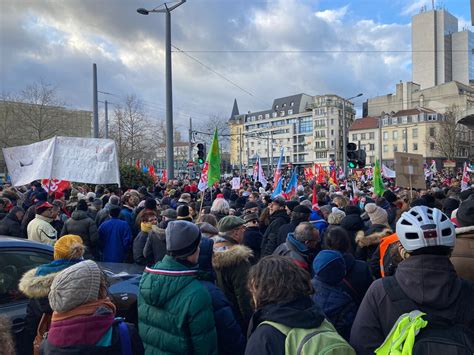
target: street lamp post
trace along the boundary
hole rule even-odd
[[[174,160],[173,137],[173,121],[172,98],[172,72],[171,49],[171,11],[183,4],[187,0],[180,0],[179,2],[169,7],[167,2],[151,10],[149,10],[142,8],[137,9],[138,14],[147,15],[150,13],[165,13],[166,17],[165,51],[165,55],[166,101],[166,157],[167,155],[166,164],[168,179],[174,179]]]
[[[349,101],[355,98],[359,97],[363,95],[363,93],[360,93],[355,96],[345,99],[343,99],[342,106],[343,104],[342,110],[343,130],[343,167],[344,175],[347,180],[347,129],[346,125],[345,106],[345,101]]]

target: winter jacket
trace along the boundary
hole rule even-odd
[[[351,328],[357,312],[357,306],[352,297],[344,289],[341,283],[337,285],[331,285],[321,281],[316,275],[312,280],[312,282],[315,292],[312,297],[313,301],[318,305],[327,318],[334,326],[340,335],[349,342]]]
[[[206,238],[202,238],[200,244],[200,251],[198,263],[200,272],[199,277],[200,282],[207,290],[211,296],[217,335],[218,345],[218,354],[243,354],[245,350],[246,339],[239,324],[236,319],[231,304],[222,291],[215,283],[215,273],[212,266],[213,246],[213,240]]]
[[[111,205],[110,203],[106,203],[104,207],[99,211],[97,213],[95,221],[98,228],[105,221],[110,219],[110,214],[109,210]]]
[[[143,251],[143,255],[145,258],[148,264],[154,265],[154,264],[163,259],[166,254],[166,238],[164,233],[157,233],[153,232],[148,235]]]
[[[122,343],[120,338],[119,321],[115,320],[102,337],[99,336],[105,331],[102,327],[103,319],[109,315],[95,314],[90,316],[79,316],[69,319],[52,323],[46,339],[41,344],[40,351],[40,355],[108,355],[123,354]],[[144,347],[134,324],[125,323],[130,341],[130,349],[132,355],[140,355],[144,354]],[[90,340],[90,336],[96,336],[98,335],[100,344],[84,345],[84,340]],[[54,345],[53,339],[59,340],[60,344]],[[53,337],[55,331],[59,336]],[[61,337],[62,334],[68,334],[67,336]]]
[[[458,275],[463,278],[469,280],[474,281],[474,226],[464,227],[456,228],[456,243],[453,251],[451,255],[451,261],[455,268]]]
[[[352,297],[358,306],[361,302],[368,289],[374,280],[368,265],[366,262],[360,260],[356,260],[352,254],[347,253],[343,255],[346,266],[346,275],[343,281],[342,287],[346,292],[352,296]]]
[[[370,259],[380,243],[380,239],[393,233],[392,232],[391,229],[384,225],[373,225],[365,231],[360,231],[356,234],[355,241],[357,245],[355,255],[356,259],[366,261],[370,260]]]
[[[297,226],[302,222],[307,222],[307,219],[303,220],[296,220],[292,219],[289,223],[284,225],[279,228],[277,239],[277,247],[282,244],[286,242],[288,234],[293,233]]]
[[[274,250],[278,247],[278,237],[279,229],[284,225],[290,222],[290,218],[287,213],[285,209],[274,211],[274,213],[270,216],[270,223],[265,232],[263,236],[261,251],[261,256],[263,257],[272,254]]]
[[[147,354],[217,354],[217,340],[211,298],[208,292],[197,279],[198,273],[197,267],[186,266],[167,255],[152,268],[146,268],[141,279],[138,303],[139,331]]]
[[[35,218],[36,212],[36,206],[39,204],[37,203],[33,205],[32,205],[26,210],[21,223],[21,228],[23,235],[24,238],[28,238],[27,229],[28,226],[31,221]],[[40,204],[45,202],[46,201],[42,201],[38,203]]]
[[[132,241],[130,229],[128,223],[117,218],[113,218],[102,223],[98,229],[99,235],[99,246],[101,254],[100,260],[104,262],[116,262],[123,263],[130,248],[131,241]]]
[[[250,296],[247,287],[247,277],[251,265],[250,260],[252,256],[252,251],[247,247],[236,243],[231,240],[229,241],[221,241],[215,243],[213,261],[213,266],[217,276],[217,283],[233,306],[234,313],[242,329],[247,329],[248,323],[250,319],[252,312],[250,301]]]
[[[30,299],[28,303],[26,311],[25,328],[23,332],[21,344],[17,344],[20,346],[21,354],[28,355],[33,353],[33,341],[37,333],[37,329],[43,313],[52,314],[52,310],[49,304],[48,295],[55,276],[67,267],[75,262],[56,260],[51,263],[33,269],[26,272],[22,277],[18,285],[20,291]],[[37,271],[41,268],[41,272]]]
[[[52,219],[40,215],[36,215],[34,219],[29,223],[27,229],[28,239],[39,242],[45,244],[53,246],[57,239],[57,232],[51,224]]]
[[[120,213],[119,218],[122,220],[127,222],[133,235],[135,235],[138,233],[138,229],[134,219],[133,208],[132,208],[128,206],[123,206]]]
[[[260,259],[260,254],[263,235],[262,234],[259,227],[250,227],[245,230],[244,235],[244,240],[243,244],[251,249],[253,253],[254,257],[253,256],[253,261],[258,261],[259,257]]]
[[[75,210],[72,214],[70,219],[66,221],[63,227],[61,232],[61,236],[72,234],[80,236],[86,248],[85,258],[90,258],[93,256],[97,256],[96,249],[97,244],[99,237],[97,227],[94,221],[89,217],[86,211]]]
[[[448,257],[432,255],[413,255],[399,264],[394,276],[404,293],[425,313],[452,320],[458,311],[458,300],[462,283]],[[383,279],[378,279],[372,284],[366,294],[360,306],[352,328],[350,342],[359,355],[373,354],[375,349],[381,345],[401,314],[404,313],[391,302],[382,283]],[[474,308],[465,306],[464,316],[463,323],[469,327],[474,327]],[[474,299],[474,285],[470,283],[470,299]]]
[[[150,234],[152,234],[152,231],[148,232],[140,231],[136,237],[133,240],[132,250],[133,254],[133,262],[139,265],[147,265],[147,259],[145,255],[145,246],[149,237]],[[151,264],[152,258],[152,257],[149,258]]]
[[[310,251],[305,244],[295,239],[292,233],[290,233],[287,238],[287,241],[279,246],[272,254],[275,255],[285,256],[289,258],[297,265],[303,268],[308,271],[310,271],[310,266],[312,263],[312,255]]]
[[[12,213],[8,213],[5,217],[5,218],[0,221],[0,235],[10,236],[19,238],[22,237],[21,228],[21,222],[17,219],[16,215]]]
[[[353,252],[355,252],[356,247],[356,243],[355,241],[356,235],[359,231],[363,231],[366,229],[363,221],[360,215],[355,214],[351,214],[346,216],[341,220],[340,227],[344,228],[348,233],[351,241],[352,251]]]
[[[270,321],[282,324],[289,327],[310,329],[319,327],[325,318],[319,307],[314,304],[310,297],[304,297],[291,302],[267,305],[257,310],[252,316],[248,330],[248,341],[245,354],[250,355],[258,354],[259,355],[285,355],[285,335],[275,328],[268,324],[258,325],[264,321]]]

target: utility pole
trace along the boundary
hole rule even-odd
[[[347,131],[347,125],[345,111],[345,102],[363,95],[363,93],[359,93],[358,95],[351,97],[347,99],[342,98],[342,121],[343,125],[342,129],[343,139],[343,167],[344,175],[347,179]]]
[[[269,177],[270,173],[270,137],[267,137],[267,177]]]
[[[108,112],[108,101],[106,100],[104,100],[105,110],[105,139],[108,139],[109,137],[109,129]]]
[[[190,116],[189,121],[189,143],[188,160],[191,161],[192,161],[192,150],[193,146],[192,137],[192,119]]]
[[[165,13],[166,20],[165,47],[165,76],[166,82],[165,86],[166,90],[166,134],[167,138],[166,143],[166,163],[168,179],[174,179],[174,160],[173,137],[173,119],[172,96],[172,75],[171,40],[171,11],[183,4],[187,0],[180,0],[177,4],[170,6],[166,3],[152,10],[147,10],[143,8],[137,9],[138,14],[147,15],[151,12],[156,13]],[[159,9],[162,6],[164,8]]]
[[[273,131],[270,131],[270,141],[271,157],[271,173],[274,169],[273,168],[273,163],[274,159],[273,154]]]
[[[243,170],[242,158],[243,142],[243,137],[241,128],[239,128],[239,156],[240,170],[240,174],[238,175],[242,176]]]
[[[99,125],[98,106],[98,99],[97,78],[97,66],[94,62],[93,65],[93,138],[98,138],[99,136]]]
[[[384,113],[382,112],[379,118],[379,126],[378,131],[379,135],[378,140],[379,138],[379,145],[378,156],[379,164],[382,164],[382,129],[383,117]]]

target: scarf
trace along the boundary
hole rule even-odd
[[[153,225],[152,223],[142,222],[141,221],[140,227],[142,232],[148,233],[152,231],[152,227]]]
[[[302,253],[307,254],[309,253],[309,250],[305,244],[299,241],[295,238],[293,233],[289,233],[287,237],[287,239],[298,251]]]
[[[114,315],[116,312],[116,307],[109,298],[104,298],[84,304],[73,309],[67,312],[59,313],[57,312],[53,312],[52,321],[60,321],[80,316],[89,316],[95,314],[98,308],[104,307],[110,309]]]
[[[48,264],[41,265],[37,267],[35,274],[35,276],[44,276],[52,273],[56,273],[61,271],[77,263],[83,261],[80,259],[57,259]]]

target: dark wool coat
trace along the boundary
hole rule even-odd
[[[16,218],[15,214],[9,213],[0,221],[0,235],[10,236],[19,238],[22,237],[21,228],[21,222]]]
[[[265,232],[263,236],[261,251],[261,256],[263,257],[272,254],[274,250],[278,247],[278,236],[280,228],[284,225],[290,222],[290,218],[287,213],[285,209],[281,209],[283,210],[278,210],[271,215],[270,216],[270,223]]]
[[[99,237],[97,227],[94,221],[88,216],[86,211],[74,211],[71,216],[71,218],[66,221],[63,227],[60,235],[62,236],[70,234],[79,235],[83,241],[84,245],[86,248],[85,257],[92,257],[92,255],[97,256],[97,245]]]

